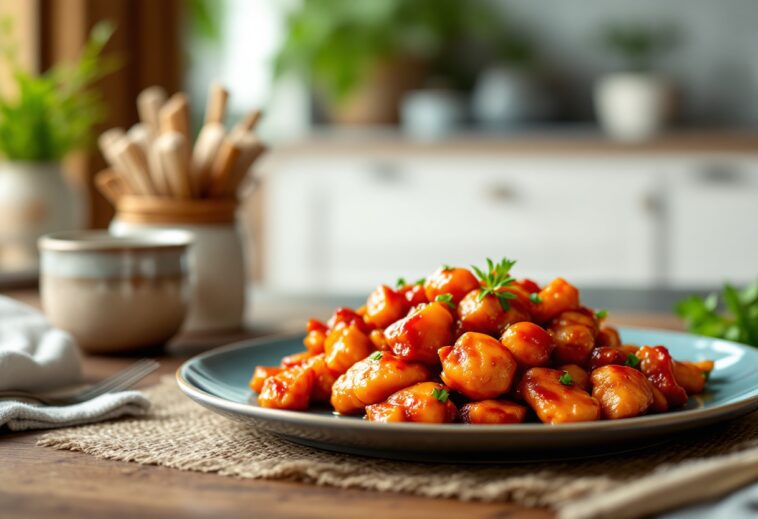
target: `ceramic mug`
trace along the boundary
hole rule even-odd
[[[191,233],[178,230],[136,232],[120,236],[114,236],[104,231],[74,231],[49,234],[39,240],[41,259],[40,287],[44,311],[53,325],[72,334],[82,349],[94,353],[116,353],[140,350],[165,343],[179,330],[187,314],[190,298],[188,267],[188,250],[194,238]]]

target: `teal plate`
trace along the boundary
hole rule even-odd
[[[665,441],[676,433],[701,427],[741,416],[758,409],[758,350],[738,343],[661,330],[621,328],[624,343],[641,344],[664,344],[678,360],[716,360],[706,393],[692,397],[684,409],[662,414],[619,420],[553,425],[534,423],[511,425],[417,424],[408,423],[390,424],[367,422],[358,417],[335,416],[326,406],[304,412],[267,409],[258,406],[255,395],[247,386],[255,365],[278,365],[282,356],[303,350],[302,335],[240,342],[199,355],[185,362],[177,372],[177,380],[182,391],[198,403],[229,418],[272,433],[294,442],[319,448],[354,454],[410,460],[455,462],[491,462],[560,459],[594,456],[646,447]]]

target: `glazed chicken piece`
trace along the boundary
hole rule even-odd
[[[605,347],[620,348],[622,344],[619,332],[616,328],[608,326],[602,326],[598,332],[596,339],[596,347]]]
[[[353,414],[362,412],[366,406],[384,401],[392,394],[402,389],[432,378],[429,368],[421,364],[406,362],[388,353],[377,352],[356,363],[338,378],[332,389],[331,403],[335,410],[342,414]]]
[[[261,407],[292,410],[304,410],[308,408],[315,379],[314,371],[300,366],[285,370],[273,376],[266,378],[258,397],[258,402]]]
[[[314,382],[311,394],[311,401],[322,402],[329,402],[332,392],[332,388],[338,376],[328,367],[326,360],[326,355],[322,353],[311,358],[302,365],[303,369],[308,369],[312,371],[314,375]]]
[[[344,373],[350,366],[369,355],[373,350],[373,345],[366,334],[360,330],[358,326],[353,324],[340,327],[330,332],[325,342],[326,363],[330,370],[338,374]]]
[[[408,309],[421,304],[429,302],[426,295],[423,283],[418,283],[411,285],[403,285],[398,291],[405,299],[408,305]]]
[[[501,337],[500,341],[513,355],[520,366],[528,368],[533,367],[547,366],[550,362],[551,354],[554,348],[553,340],[549,333],[539,326],[530,322],[518,322],[508,327]]]
[[[386,422],[413,422],[436,423],[449,423],[454,421],[457,415],[457,410],[454,404],[449,399],[449,394],[447,388],[441,384],[433,382],[422,382],[394,393],[384,402],[366,406],[366,419],[371,421]]]
[[[563,312],[574,309],[579,308],[579,292],[575,287],[562,278],[557,277],[538,292],[540,303],[533,306],[533,315],[536,321],[543,324],[548,322]]]
[[[703,392],[710,370],[705,370],[695,363],[691,362],[673,361],[674,375],[676,382],[689,394],[698,394]]]
[[[518,322],[530,320],[530,314],[525,304],[517,299],[509,301],[508,309],[504,309],[498,298],[492,295],[480,296],[482,290],[478,289],[468,293],[461,301],[457,307],[460,329],[462,333],[470,331],[488,334],[494,336],[499,336],[508,325]],[[502,290],[513,293],[518,290],[514,286],[513,290]]]
[[[369,324],[380,328],[384,328],[405,316],[408,309],[408,303],[403,295],[384,285],[380,285],[369,295],[366,305],[366,313],[363,319]]]
[[[452,342],[453,317],[447,307],[443,303],[433,302],[418,307],[410,312],[406,317],[392,324],[384,332],[387,343],[394,355],[406,361],[413,362],[420,362],[431,365],[439,365],[437,350],[441,347]]]
[[[283,371],[283,369],[279,367],[256,366],[254,373],[249,383],[250,388],[257,393],[261,392],[264,383],[266,379]]]
[[[307,350],[314,355],[316,355],[324,352],[324,344],[328,331],[328,327],[323,323],[315,319],[310,319],[307,324],[306,329],[306,336],[303,341],[304,344]]]
[[[667,349],[662,346],[643,346],[636,354],[640,361],[640,369],[652,384],[655,387],[663,394],[668,404],[668,408],[677,408],[686,404],[688,400],[687,394],[684,388],[677,383],[674,373],[674,368],[672,359]]]
[[[305,362],[314,356],[310,351],[304,351],[285,356],[281,359],[280,367],[284,369],[288,369],[294,367],[303,365]]]
[[[577,387],[566,373],[561,371],[547,368],[530,368],[523,376],[519,385],[519,391],[526,402],[535,412],[542,422],[553,424],[599,420],[601,408],[598,401],[581,388]]]
[[[389,346],[385,337],[383,329],[375,329],[369,334],[369,338],[371,342],[376,350],[385,351],[389,351]]]
[[[464,268],[441,267],[425,280],[424,287],[426,297],[428,301],[433,302],[438,296],[448,294],[452,296],[451,304],[456,305],[471,291],[479,288],[479,283],[475,276],[468,270]]]
[[[459,412],[459,416],[462,422],[472,424],[510,424],[521,423],[524,421],[526,413],[526,407],[506,400],[484,400],[477,402],[471,402],[462,406]]]
[[[456,341],[454,346],[446,346],[439,349],[439,357],[442,363],[441,380],[452,389],[461,393],[472,400],[483,400],[497,397],[509,391],[516,373],[517,363],[511,352],[495,339],[487,335],[474,332],[467,332]]]
[[[366,334],[370,333],[370,332],[373,327],[366,322],[361,314],[347,307],[338,307],[330,318],[327,323],[329,333],[342,327],[352,325],[356,326],[361,331]]]
[[[594,348],[591,352],[589,363],[590,371],[608,365],[625,365],[629,356],[629,355],[620,349],[606,346]]]
[[[590,356],[595,345],[595,337],[597,333],[597,324],[593,312],[585,308],[565,311],[557,315],[548,328],[555,344],[553,355],[553,360],[559,364],[571,363],[585,366],[589,363]]]
[[[560,366],[559,370],[567,372],[573,381],[574,385],[588,392],[591,392],[590,374],[583,368],[575,364],[567,364]]]
[[[628,418],[644,414],[654,402],[654,398],[651,385],[641,372],[631,367],[618,365],[607,365],[594,370],[591,375],[591,382],[593,386],[592,394],[600,403],[604,417],[611,419]]]

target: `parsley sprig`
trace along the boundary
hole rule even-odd
[[[486,272],[473,265],[472,268],[479,278],[482,284],[478,298],[479,301],[483,300],[487,295],[491,295],[497,298],[502,308],[506,311],[510,309],[510,305],[509,301],[517,298],[516,294],[501,290],[516,280],[510,276],[510,271],[517,261],[504,258],[496,264],[489,258],[487,258],[487,270]]]
[[[625,365],[633,368],[637,368],[641,362],[639,358],[634,354],[632,353],[627,356],[626,362],[625,360]]]
[[[444,304],[445,304],[452,309],[455,309],[455,305],[453,302],[453,298],[452,294],[447,293],[445,294],[437,295],[435,299],[436,302],[440,302]]]
[[[369,359],[375,361],[381,360],[383,356],[383,352],[379,351],[376,351],[369,355]]]
[[[432,391],[432,397],[443,403],[446,403],[449,397],[449,392],[443,388],[439,388],[435,387]]]
[[[563,371],[559,378],[559,382],[563,385],[568,386],[572,386],[574,385],[574,381],[570,374],[566,371]]]

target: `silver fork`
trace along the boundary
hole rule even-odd
[[[29,400],[47,405],[60,406],[77,404],[107,393],[127,389],[149,374],[157,369],[160,365],[157,361],[149,359],[142,359],[125,369],[80,392],[71,395],[56,397],[25,391],[0,391],[0,400]]]

